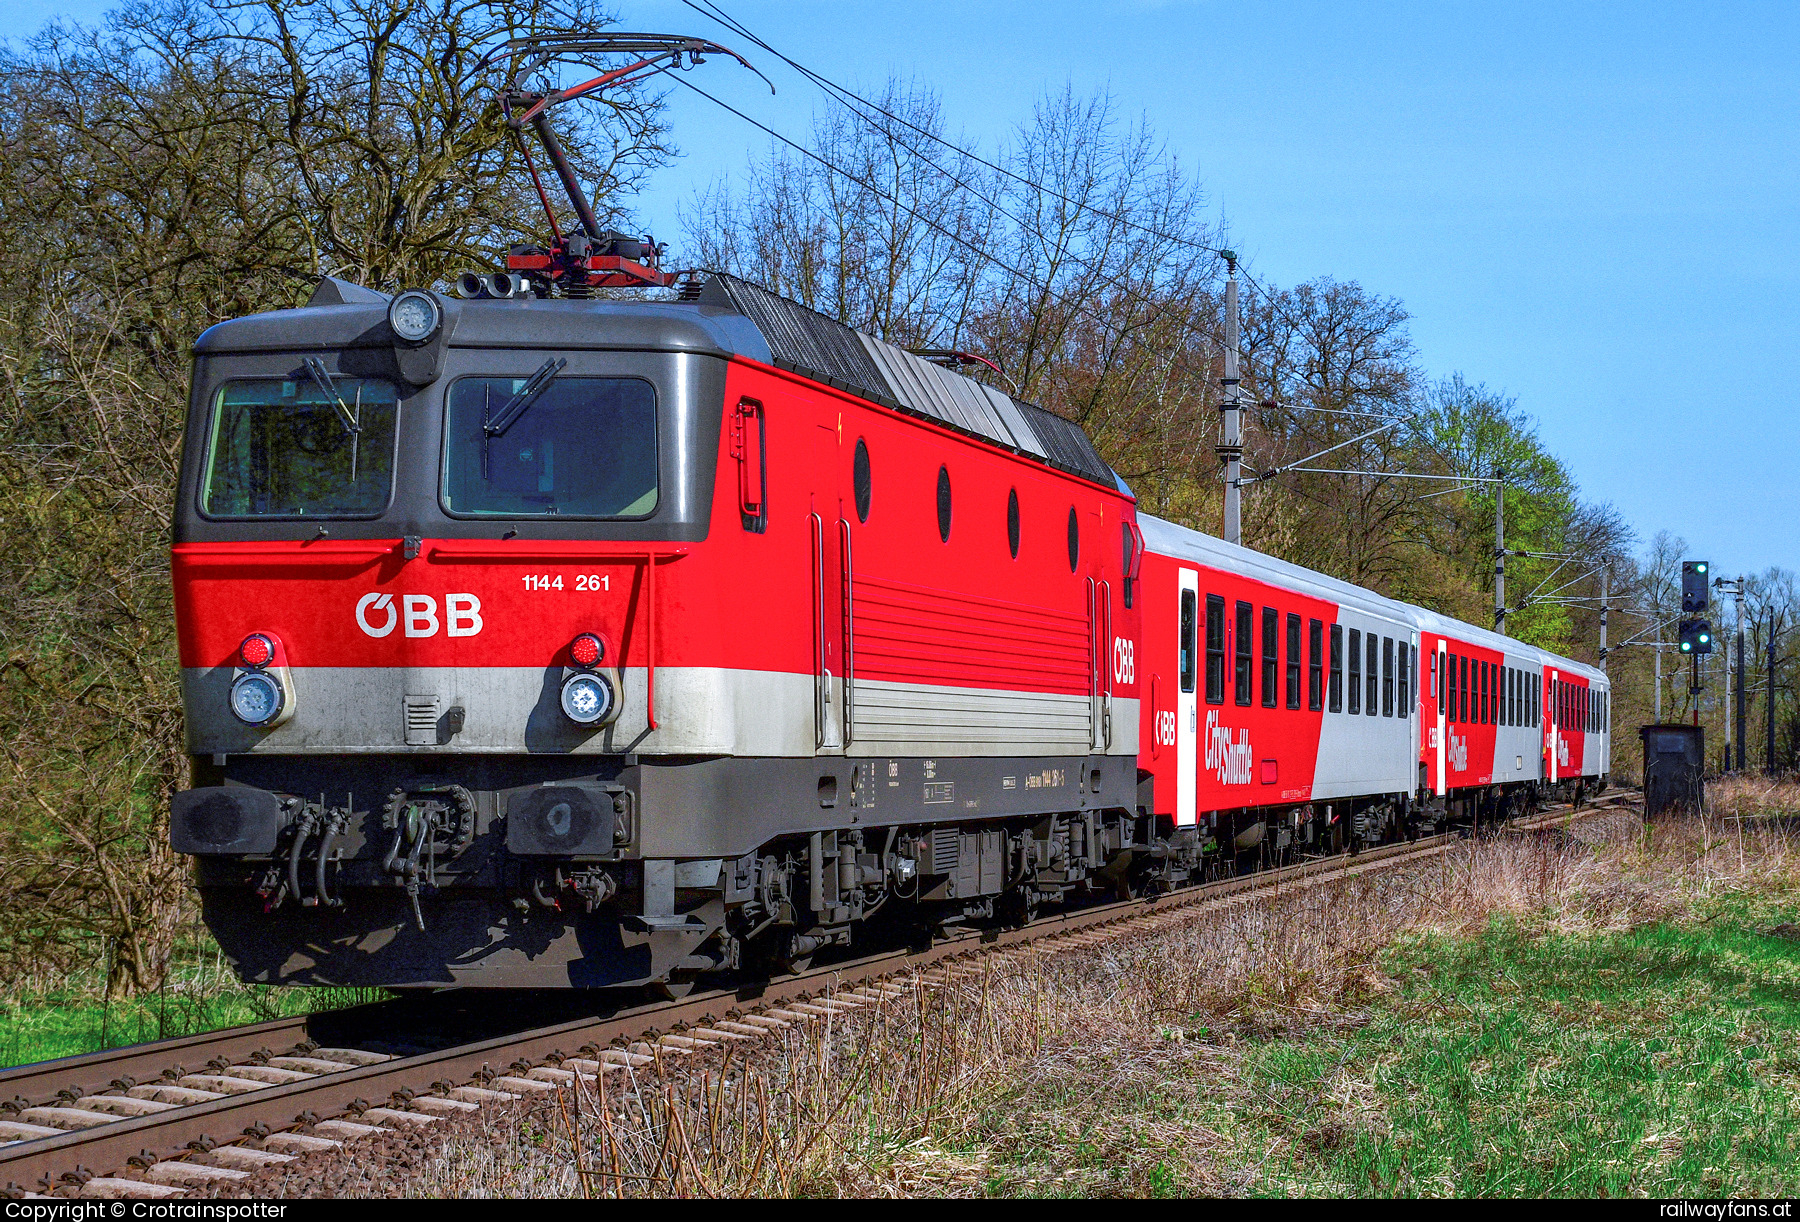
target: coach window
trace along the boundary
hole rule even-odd
[[[1416,689],[1416,677],[1413,672],[1416,665],[1416,647],[1411,647],[1403,640],[1400,645],[1399,686],[1397,700],[1397,714],[1404,718],[1410,718],[1412,706],[1411,702],[1413,693]]]
[[[1286,707],[1292,711],[1301,708],[1301,677],[1302,669],[1301,646],[1301,616],[1289,612],[1286,618],[1286,633],[1287,663],[1285,672],[1286,686]]]
[[[936,499],[937,519],[941,540],[947,543],[950,536],[952,517],[952,498],[950,478],[946,466],[941,465],[937,480]]]
[[[1225,645],[1224,600],[1221,596],[1208,594],[1206,606],[1206,698],[1209,703],[1222,704],[1224,696],[1225,670]]]
[[[1317,619],[1310,619],[1308,633],[1309,668],[1308,687],[1308,707],[1310,711],[1320,711],[1323,707],[1323,623]]]
[[[855,508],[860,522],[866,523],[871,509],[872,487],[872,476],[869,453],[865,439],[859,438],[856,444],[853,457],[853,491]]]
[[[1181,691],[1186,694],[1195,691],[1197,663],[1197,598],[1193,591],[1183,590],[1180,597],[1180,619],[1179,662]]]
[[[1343,684],[1343,625],[1334,623],[1330,628],[1329,712],[1341,712],[1343,708],[1342,690]]]
[[[1239,600],[1235,605],[1234,698],[1237,705],[1249,706],[1253,699],[1253,655],[1254,609],[1251,603]]]
[[[1012,558],[1017,560],[1020,544],[1020,517],[1019,504],[1016,489],[1010,489],[1008,499],[1006,523],[1009,550]],[[1184,594],[1184,598],[1192,598]],[[1192,690],[1191,686],[1186,690]]]
[[[1378,637],[1370,632],[1367,636],[1366,699],[1365,713],[1370,716],[1378,715],[1379,668],[1378,663]]]
[[[1361,713],[1362,687],[1361,679],[1362,671],[1361,630],[1351,629],[1348,634],[1348,701],[1347,712],[1353,715]]]
[[[1393,639],[1384,637],[1382,641],[1382,716],[1389,717],[1394,716],[1395,700],[1394,651]]]
[[[1458,665],[1458,672],[1460,719],[1464,724],[1471,722],[1470,677],[1470,659],[1462,657]]]
[[[1275,708],[1278,702],[1279,635],[1280,617],[1276,608],[1264,607],[1262,613],[1262,703],[1264,707]]]
[[[1482,724],[1493,724],[1490,678],[1491,680],[1492,664],[1482,661],[1479,672],[1479,689],[1480,719]]]
[[[1080,544],[1079,521],[1076,509],[1071,505],[1068,517],[1068,556],[1070,568],[1072,573],[1076,572],[1078,565]]]

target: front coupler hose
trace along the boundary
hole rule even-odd
[[[316,884],[316,899],[319,904],[328,907],[340,908],[344,906],[342,897],[334,897],[328,892],[326,874],[332,842],[344,831],[349,819],[349,811],[335,809],[325,821],[317,853],[315,880]]]
[[[318,898],[305,896],[300,883],[300,864],[306,843],[320,820],[319,814],[309,808],[303,812],[297,823],[294,840],[289,853],[287,874],[290,893],[304,906],[316,906]]]

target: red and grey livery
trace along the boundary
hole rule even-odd
[[[1604,677],[1574,663],[1148,517],[1074,424],[725,275],[677,302],[389,297],[328,280],[307,307],[224,322],[198,341],[173,559],[189,739],[197,779],[172,812],[176,848],[196,855],[208,922],[245,979],[282,982],[553,987],[658,982],[677,989],[706,973],[770,971],[871,932],[1023,920],[1040,906],[1186,882],[1206,872],[1401,835],[1417,824],[1475,817],[1605,773]]]

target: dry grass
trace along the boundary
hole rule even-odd
[[[494,1196],[1125,1195],[1368,1190],[1326,1174],[1354,1147],[1394,1143],[1395,1086],[1365,1064],[1371,1017],[1420,1006],[1465,1027],[1487,1024],[1461,995],[1435,993],[1430,959],[1397,966],[1408,947],[1469,946],[1496,928],[1523,928],[1540,940],[1598,939],[1652,926],[1704,922],[1800,891],[1800,852],[1793,829],[1800,788],[1734,780],[1717,786],[1708,818],[1644,825],[1631,814],[1601,815],[1570,829],[1467,843],[1432,862],[1209,912],[1156,935],[1087,952],[1024,955],[950,988],[912,988],[903,997],[704,1064],[591,1085],[455,1134],[388,1187],[410,1195]],[[1291,1045],[1329,1054],[1296,1077],[1271,1070],[1267,1050]],[[1455,1191],[1457,1185],[1411,1172],[1393,1191]],[[1369,1184],[1382,1191],[1382,1172],[1370,1164]]]

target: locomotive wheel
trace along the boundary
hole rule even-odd
[[[997,914],[1002,924],[1012,927],[1022,927],[1028,925],[1037,918],[1040,906],[1036,893],[1029,887],[1019,886],[1006,893],[997,907]]]

